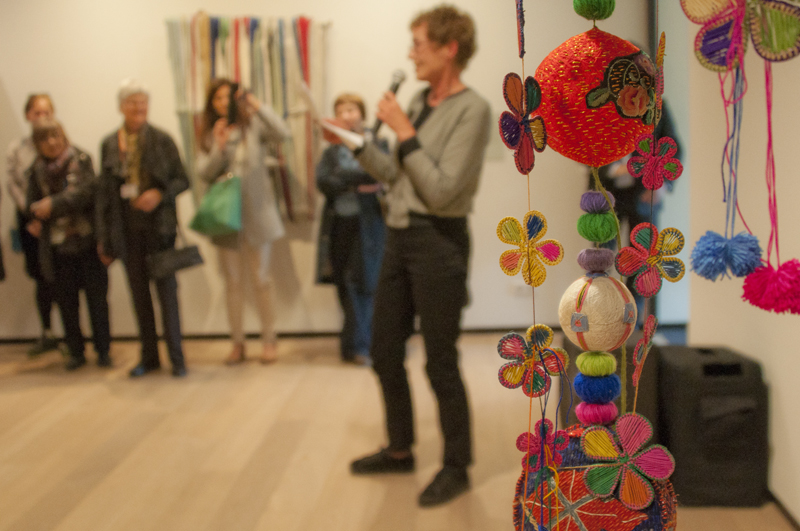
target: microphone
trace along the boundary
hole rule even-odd
[[[389,88],[389,91],[396,94],[400,86],[406,78],[405,71],[397,69],[399,70],[394,71],[392,75],[392,82]],[[377,136],[377,132],[383,123],[381,119],[376,119],[375,123],[372,129],[373,137]]]

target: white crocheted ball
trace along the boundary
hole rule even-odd
[[[594,278],[582,277],[568,287],[559,304],[559,321],[564,332],[568,339],[585,350],[598,351],[611,351],[621,346],[634,330],[637,316],[636,304],[632,295],[625,285],[618,280],[610,277],[600,276]]]

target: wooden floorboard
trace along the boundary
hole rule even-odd
[[[445,506],[424,510],[417,507],[416,497],[439,468],[441,453],[437,411],[424,371],[424,357],[418,337],[410,340],[408,365],[415,408],[417,470],[414,474],[378,477],[351,477],[349,461],[377,449],[384,441],[382,405],[375,375],[368,369],[339,363],[336,339],[322,337],[282,340],[277,364],[265,366],[253,361],[232,368],[221,364],[230,346],[224,341],[185,341],[190,376],[176,381],[167,369],[134,381],[126,375],[138,358],[137,342],[114,342],[112,369],[97,369],[91,352],[88,367],[66,374],[60,354],[51,352],[33,360],[25,356],[26,345],[0,345],[0,531],[56,531],[271,530],[382,531],[489,530],[512,529],[510,508],[521,457],[513,442],[528,426],[529,401],[518,391],[500,387],[496,377],[501,361],[496,352],[497,334],[467,334],[461,339],[463,370],[471,401],[475,450],[471,492]],[[691,531],[792,530],[773,504],[756,509],[680,508],[678,529]]]

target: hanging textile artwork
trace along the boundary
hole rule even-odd
[[[639,316],[666,281],[677,282],[684,276],[685,265],[676,255],[684,248],[684,237],[677,228],[658,229],[652,219],[631,228],[630,245],[623,248],[615,198],[602,185],[597,168],[615,162],[621,165],[648,190],[655,190],[683,173],[676,141],[659,135],[657,127],[662,116],[664,34],[654,61],[635,45],[595,27],[555,48],[542,62],[532,77],[508,73],[501,84],[508,109],[499,118],[499,131],[504,144],[514,151],[515,168],[528,178],[528,211],[520,222],[513,216],[504,217],[497,226],[498,239],[519,248],[505,251],[500,258],[500,268],[507,276],[522,272],[523,281],[531,287],[534,306],[534,322],[525,335],[510,332],[499,340],[497,352],[506,362],[498,370],[499,383],[509,389],[521,388],[529,403],[528,429],[515,440],[516,448],[524,454],[513,503],[513,520],[516,531],[674,530],[676,525],[676,496],[669,479],[676,465],[667,447],[651,443],[653,425],[636,410],[641,371],[656,332],[655,317],[645,319],[644,336],[635,349],[632,411],[626,413],[628,384],[626,343],[636,328]],[[591,167],[595,188],[582,195],[578,233],[594,244],[576,256],[586,274],[568,287],[559,304],[559,321],[566,338],[585,350],[575,361],[579,372],[571,383],[567,373],[569,358],[563,349],[552,347],[553,330],[535,321],[535,292],[547,279],[545,266],[557,266],[566,253],[559,241],[542,239],[548,229],[544,214],[530,204],[530,173],[534,165],[534,151],[542,152],[546,147]],[[615,0],[574,0],[575,12],[594,22],[614,13]],[[579,423],[564,430],[557,425],[562,404],[571,409],[572,390],[581,401],[574,410]],[[515,0],[519,50],[524,73],[524,0]],[[562,397],[556,397],[555,421],[545,417],[553,376],[560,376]],[[646,298],[642,309],[637,307],[636,297]],[[636,151],[627,163],[616,162]],[[619,363],[612,351],[621,350]],[[534,396],[540,406],[534,415]],[[611,276],[616,268],[621,280]]]
[[[788,60],[800,54],[800,7],[776,0],[730,0],[709,2],[705,0],[681,0],[682,9],[689,20],[702,26],[695,39],[695,52],[700,64],[718,74],[726,115],[727,137],[722,156],[722,181],[726,215],[724,235],[711,231],[706,232],[697,242],[691,256],[693,270],[699,275],[713,281],[726,276],[745,277],[742,298],[758,308],[779,313],[800,314],[800,261],[793,259],[781,262],[779,245],[775,163],[772,130],[772,62]],[[764,59],[767,118],[767,160],[766,179],[770,228],[765,258],[761,258],[762,250],[758,239],[749,228],[739,206],[737,195],[739,175],[738,170],[743,103],[747,87],[745,71],[745,50],[750,39],[757,54]],[[735,228],[737,216],[747,230],[737,233]]]
[[[275,147],[274,155],[266,161],[274,180],[282,214],[288,220],[312,219],[315,211],[316,193],[314,170],[321,151],[321,135],[318,128],[313,126],[312,114],[324,99],[325,73],[325,24],[303,17],[288,20],[245,17],[233,18],[210,16],[201,12],[189,18],[167,20],[170,59],[175,86],[175,94],[185,155],[191,169],[198,148],[197,141],[207,88],[211,79],[225,77],[238,83],[285,119],[291,130],[291,139]],[[195,189],[195,197],[199,197],[200,190]]]

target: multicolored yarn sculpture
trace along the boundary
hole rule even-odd
[[[709,231],[700,238],[692,253],[693,271],[713,281],[732,274],[738,277],[745,276],[742,299],[766,311],[800,313],[800,261],[794,259],[781,263],[779,252],[778,221],[775,167],[772,137],[772,79],[771,62],[784,61],[800,55],[800,7],[779,0],[680,0],[683,11],[690,20],[702,26],[695,40],[695,52],[699,61],[704,67],[719,73],[728,124],[728,140],[723,151],[723,185],[727,217],[724,236]],[[766,176],[771,227],[766,259],[761,260],[761,249],[756,238],[749,229],[738,207],[737,189],[742,107],[747,84],[744,72],[744,52],[750,38],[757,53],[764,59],[767,109],[767,167]],[[735,220],[737,213],[748,231],[735,234]],[[772,250],[775,250],[776,266],[772,263]]]
[[[582,250],[576,259],[587,274],[568,287],[559,304],[559,321],[567,338],[586,350],[575,360],[579,371],[572,385],[581,402],[575,409],[580,424],[564,431],[544,416],[553,376],[561,375],[562,388],[571,385],[564,369],[569,361],[565,350],[552,347],[553,331],[540,323],[530,327],[524,337],[514,332],[501,337],[496,350],[506,362],[498,371],[498,380],[506,388],[521,388],[527,397],[540,397],[541,418],[518,437],[515,446],[523,453],[522,468],[512,508],[516,531],[651,531],[674,530],[676,523],[676,497],[668,478],[674,469],[674,459],[663,446],[646,446],[653,433],[649,421],[634,413],[619,415],[616,399],[625,403],[625,363],[619,364],[610,351],[623,346],[636,326],[637,308],[629,288],[608,273],[618,261],[615,251],[597,246],[614,239],[621,245],[613,197],[598,184],[597,168],[630,153],[636,143],[641,148],[635,171],[652,186],[678,177],[682,168],[674,157],[677,147],[672,139],[657,142],[650,134],[660,115],[661,72],[644,53],[626,41],[595,28],[557,47],[524,83],[515,73],[505,76],[503,90],[510,109],[500,117],[500,134],[507,146],[515,150],[517,170],[528,175],[533,166],[533,151],[541,151],[546,143],[565,156],[592,166],[598,190],[582,194],[578,232],[596,246]],[[542,240],[548,227],[544,215],[530,207],[522,223],[510,216],[500,221],[496,230],[500,241],[517,247],[500,255],[501,270],[510,276],[522,271],[525,282],[535,288],[546,280],[545,265],[555,265],[563,259],[564,249],[556,240]],[[683,275],[683,263],[669,256],[683,247],[682,235],[674,229],[667,229],[660,238],[656,228],[648,224],[639,231],[654,239],[623,261],[652,283],[649,267],[670,278]],[[575,11],[592,20],[604,19],[613,13],[614,0],[574,0]],[[520,58],[524,53],[522,1],[516,0]],[[644,347],[638,348],[640,370],[652,340],[653,328]],[[529,117],[536,108],[541,116]]]

